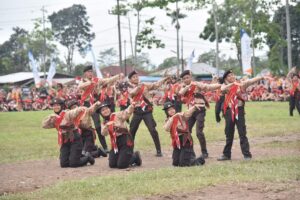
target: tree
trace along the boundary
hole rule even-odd
[[[27,52],[26,45],[25,45],[28,39],[29,34],[26,30],[18,27],[14,27],[16,28],[13,28],[14,33],[11,35],[9,40],[0,45],[0,72],[1,74],[5,74],[24,71],[29,71]]]
[[[287,40],[286,20],[285,5],[276,10],[272,22],[272,26],[274,31],[268,33],[268,38],[267,43],[270,49],[269,55],[270,61],[270,67],[272,71],[276,74],[280,74],[288,72],[287,61],[287,47],[286,38]],[[299,24],[300,18],[300,2],[294,6],[290,5],[289,9],[290,11],[290,25],[291,29],[292,51],[292,62],[293,66],[300,66],[300,28]]]
[[[91,24],[89,23],[85,6],[79,4],[79,5],[74,4],[72,7],[66,8],[54,13],[48,17],[52,25],[53,32],[56,38],[61,44],[67,48],[67,52],[66,61],[68,68],[69,73],[73,73],[73,56],[76,47],[81,52],[85,50],[89,45],[91,41],[95,38],[95,34],[91,32],[90,27],[91,29]]]
[[[98,61],[100,65],[100,67],[104,67],[112,64],[117,62],[118,61],[117,52],[114,48],[110,48],[105,50],[104,50],[99,53],[99,56]]]
[[[53,59],[57,62],[59,60],[58,55],[58,51],[56,45],[52,42],[54,42],[54,36],[52,30],[49,28],[45,28],[45,30],[42,29],[42,21],[40,18],[35,21],[34,25],[34,29],[29,33],[29,36],[27,42],[27,49],[31,51],[35,57],[35,59],[40,61],[41,65],[40,64],[41,69],[46,69],[44,70],[48,71],[49,67],[50,67],[51,59]],[[45,68],[44,68],[43,64],[44,64],[43,62],[41,62],[44,55],[44,48],[45,48]],[[46,40],[46,41],[45,45],[44,43],[44,36]]]
[[[155,36],[153,27],[155,23],[155,17],[151,17],[147,19],[142,19],[141,14],[142,10],[148,7],[150,1],[148,0],[138,0],[133,3],[121,4],[120,3],[119,11],[117,7],[118,6],[113,7],[111,12],[112,14],[125,16],[132,12],[137,19],[136,30],[133,43],[133,50],[132,50],[134,55],[132,57],[134,65],[138,65],[137,56],[138,58],[137,53],[141,53],[144,48],[152,49],[153,47],[158,48],[164,48],[165,44],[159,39]],[[141,25],[142,21],[143,23],[144,21],[143,26],[142,28]],[[131,29],[131,27],[128,28]]]
[[[240,31],[242,28],[246,30],[246,32],[250,33],[250,24],[252,19],[253,29],[253,33],[254,47],[261,47],[261,45],[265,43],[266,39],[265,34],[271,31],[269,24],[270,20],[270,9],[280,2],[277,0],[268,0],[270,1],[262,0],[250,0],[252,1],[244,0],[226,0],[223,4],[218,7],[220,8],[216,12],[218,16],[218,23],[217,25],[219,29],[219,42],[225,41],[226,42],[230,42],[235,44],[237,51],[237,58],[242,68],[241,61],[240,34]],[[212,15],[207,20],[206,25],[203,32],[198,36],[206,40],[208,39],[212,42],[216,40],[215,31],[215,27],[213,15],[212,16],[213,11],[212,9],[208,12]],[[212,2],[207,2],[210,4]]]
[[[160,70],[168,68],[174,66],[176,66],[177,62],[177,57],[170,57],[165,59],[164,59],[162,63],[158,66],[157,70]]]
[[[211,50],[208,52],[206,52],[200,55],[199,54],[198,61],[199,62],[200,62],[208,64],[212,66],[216,66],[215,64],[215,60],[216,54],[215,50]]]

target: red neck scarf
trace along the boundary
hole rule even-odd
[[[61,127],[60,129],[60,125],[62,121],[63,120],[65,115],[65,111],[62,111],[57,117],[56,115],[55,128],[57,129],[58,133],[58,144],[61,145],[66,141],[63,141],[63,137]]]
[[[193,96],[196,89],[196,85],[191,85],[189,89],[186,93],[185,95],[187,100],[186,103],[188,106],[193,100]]]
[[[295,82],[294,82],[292,86],[293,86],[291,90],[290,91],[290,95],[293,96],[295,95],[295,92],[299,84],[299,82],[297,81]]]
[[[84,102],[89,95],[90,98],[90,104],[92,105],[94,103],[94,99],[93,92],[97,82],[98,82],[98,78],[94,78],[93,77],[92,82],[85,90],[81,97],[80,104],[81,105],[85,104],[84,103]]]
[[[114,125],[112,124],[110,125],[109,125],[108,129],[111,141],[111,146],[115,153],[119,152],[118,151],[118,148],[116,142],[117,144],[117,138],[116,133],[114,129]],[[113,114],[115,113],[111,114],[109,122],[113,122],[115,119],[115,114]]]
[[[141,102],[140,107],[141,105],[142,110],[144,110],[146,108],[147,104],[144,100],[143,94],[145,89],[145,85],[142,85],[140,89],[137,93],[137,94],[133,99],[134,102]]]
[[[179,121],[182,127],[183,125],[183,123],[180,117],[179,116],[175,116],[174,115],[173,120],[170,131],[171,135],[173,149],[174,148],[178,147],[176,148],[180,149],[181,147],[180,142],[178,134],[178,130],[177,129]],[[185,121],[185,130],[183,131],[187,132],[188,130],[188,123],[189,122]],[[184,144],[186,142],[185,140]],[[191,140],[190,142],[192,142]]]
[[[238,119],[238,104],[237,91],[239,88],[239,86],[237,85],[232,85],[228,93],[225,98],[223,110],[225,114],[227,109],[227,108],[230,102],[231,104],[231,112],[232,120],[233,122],[235,118]]]
[[[128,101],[128,97],[129,95],[128,91],[124,91],[126,92],[123,92],[120,96],[119,104],[122,106],[126,106]]]

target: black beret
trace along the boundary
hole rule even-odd
[[[230,70],[227,70],[223,75],[223,79],[222,77],[224,83],[226,78],[230,73],[234,73],[233,72],[231,68]]]
[[[131,79],[132,76],[136,74],[137,74],[139,73],[134,70],[132,71],[128,74],[128,79]]]
[[[64,105],[64,101],[63,100],[59,98],[56,98],[52,100],[51,105],[57,104]]]
[[[103,104],[102,102],[98,108],[101,112],[101,110],[104,106],[105,107],[110,107],[110,104],[106,102],[103,102]]]
[[[185,70],[181,73],[180,78],[182,78],[186,75],[191,75],[191,71],[189,70]]]
[[[172,107],[174,107],[174,104],[170,102],[165,102],[164,105],[163,110],[166,110]]]
[[[88,65],[87,67],[86,65],[83,71],[84,72],[91,70],[93,70],[93,66],[92,65]]]

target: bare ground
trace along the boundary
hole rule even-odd
[[[54,184],[60,181],[69,180],[80,179],[93,176],[100,176],[123,173],[128,173],[131,171],[138,171],[162,168],[171,166],[171,157],[172,153],[171,148],[163,150],[164,157],[155,157],[153,152],[141,152],[144,164],[140,167],[135,167],[123,170],[109,169],[107,158],[97,158],[95,165],[78,168],[60,168],[58,159],[31,161],[25,161],[16,163],[4,164],[0,164],[0,195],[20,192],[31,191]],[[292,198],[283,198],[284,199],[295,199],[295,195],[299,196],[300,184],[289,183],[290,186],[288,190],[277,192],[280,188],[284,188],[286,184],[268,185],[264,183],[253,183],[236,185],[233,190],[231,184],[209,187],[194,193],[186,194],[159,196],[154,199],[205,199],[204,197],[213,199],[221,199],[225,192],[234,196],[238,199],[242,198],[245,200],[249,199],[249,195],[259,194],[256,200],[263,199],[282,199],[282,198],[273,198],[272,193],[276,196],[286,194]],[[300,134],[271,137],[250,138],[251,151],[254,158],[279,156],[286,155],[300,155],[300,148],[272,148],[271,152],[269,148],[264,148],[255,145],[277,141],[286,142],[300,140]],[[209,157],[206,161],[207,165],[217,162],[216,158],[220,156],[223,150],[224,142],[213,142],[208,144]],[[232,150],[232,158],[233,162],[243,159],[239,145],[239,141],[235,141]],[[198,143],[195,138],[195,151],[198,155],[200,151]],[[271,196],[264,196],[265,191],[269,189],[271,191],[266,193]],[[221,189],[223,195],[217,195]],[[214,198],[208,196],[214,193]],[[249,194],[248,195],[240,196],[245,194]],[[255,199],[254,196],[250,199]]]
[[[188,193],[181,193],[165,195],[161,195],[143,198],[137,198],[134,200],[183,200],[181,199],[190,200],[203,200],[207,199],[214,200],[223,200],[227,198],[231,199],[256,200],[293,200],[300,199],[300,181],[295,182],[275,183],[260,183],[254,182],[248,183],[230,184],[225,184],[221,185],[211,186],[195,191]]]

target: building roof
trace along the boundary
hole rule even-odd
[[[217,74],[217,70],[216,68],[209,65],[205,63],[193,63],[191,67],[191,72],[192,70],[193,75],[206,75]],[[161,70],[153,73],[150,75],[156,75],[163,76],[168,69],[167,75],[173,75],[177,73],[177,66],[174,66],[163,70]],[[224,72],[225,71],[220,69],[219,72],[220,76],[222,76]]]
[[[0,84],[22,84],[33,81],[33,73],[31,72],[17,72],[19,73],[14,73],[1,76],[0,77]],[[54,79],[65,78],[73,78],[74,76],[58,73],[56,73],[54,77]],[[44,77],[44,73],[43,72],[39,72],[39,76],[42,77]],[[48,74],[47,72],[46,75]]]
[[[102,74],[103,74],[103,76],[108,73],[113,76],[114,75],[122,73],[126,75],[131,72],[131,71],[136,70],[140,76],[144,76],[148,75],[148,73],[142,70],[134,68],[131,66],[126,66],[126,72],[125,74],[125,69],[123,66],[121,71],[121,68],[118,66],[107,66],[109,67],[105,67],[100,69]]]

